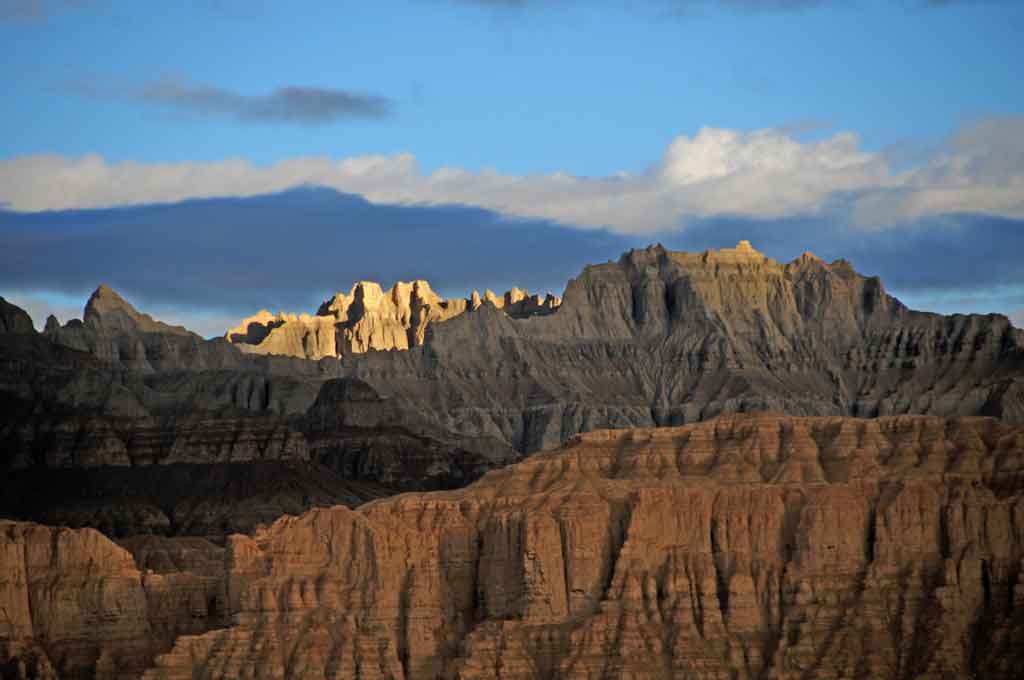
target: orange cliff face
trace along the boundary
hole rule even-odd
[[[985,418],[890,417],[873,420],[734,415],[680,428],[596,432],[579,436],[566,447],[494,472],[461,491],[403,495],[350,508],[317,509],[229,539],[224,563],[228,628],[178,639],[172,651],[159,657],[145,678],[605,678],[804,678],[811,677],[892,678],[1015,677],[1024,657],[1024,428]]]
[[[119,546],[93,529],[54,528],[31,523],[0,520],[0,678],[16,680],[61,680],[93,678],[100,680],[126,680],[140,677],[155,655],[170,649],[175,640],[184,634],[201,633],[223,623],[223,549],[199,538],[177,539],[139,537]]]
[[[129,552],[117,546],[96,531],[59,529],[27,523],[0,521],[0,631],[0,676],[20,676],[41,678],[132,677],[143,670],[154,651],[141,575]]]

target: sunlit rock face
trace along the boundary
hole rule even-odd
[[[515,288],[500,297],[487,290],[482,298],[475,290],[470,298],[443,299],[433,292],[428,282],[419,280],[411,282],[397,282],[386,293],[377,282],[358,281],[347,294],[340,292],[324,302],[315,315],[282,313],[274,315],[264,309],[226,332],[225,338],[244,352],[290,356],[311,359],[359,354],[374,350],[406,350],[423,344],[428,326],[476,310],[485,302],[516,318],[553,312],[561,301],[550,293],[546,298]]]
[[[351,509],[319,509],[228,540],[225,562],[227,628],[178,640],[171,652],[159,656],[145,678],[667,678],[1016,678],[1024,658],[1024,586],[1020,585],[1024,543],[1024,429],[984,418],[891,417],[869,420],[740,414],[680,428],[596,432],[578,436],[565,449],[536,455],[459,491],[408,494]]]
[[[389,291],[365,281],[325,301],[315,315],[255,315],[220,339],[208,341],[148,319],[110,291],[99,289],[86,309],[87,321],[48,325],[43,335],[56,344],[85,351],[127,375],[153,375],[161,387],[170,383],[164,376],[186,370],[203,377],[179,383],[162,403],[195,396],[215,408],[230,402],[256,414],[301,415],[312,406],[325,379],[359,378],[384,397],[399,400],[427,422],[462,439],[493,439],[524,453],[555,447],[576,433],[593,429],[684,424],[726,413],[769,410],[800,415],[851,415],[861,417],[907,413],[993,416],[1024,423],[1024,334],[1002,315],[942,315],[912,311],[887,293],[879,278],[862,276],[845,260],[826,263],[808,252],[789,263],[775,262],[744,241],[735,247],[697,253],[675,252],[656,246],[623,254],[617,261],[587,267],[566,286],[564,300],[531,296],[520,290],[442,301],[424,281],[395,284]],[[147,390],[128,384],[110,403],[128,411],[141,401],[148,412]]]
[[[141,575],[129,553],[92,529],[75,531],[0,520],[0,610],[0,672],[4,677],[75,678],[137,678],[156,652]]]
[[[327,319],[322,335],[299,334],[301,347],[346,347],[367,350],[318,359],[243,351],[223,337],[210,341],[151,319],[104,286],[91,297],[82,322],[47,323],[44,333],[0,331],[0,513],[21,519],[102,527],[117,537],[138,531],[217,537],[317,504],[355,503],[387,492],[455,488],[526,454],[556,447],[579,433],[599,429],[681,425],[727,413],[767,410],[798,415],[875,416],[914,413],[948,416],[991,415],[1008,422],[1024,422],[1024,339],[1003,315],[937,315],[912,311],[887,294],[878,278],[861,276],[845,261],[826,263],[810,254],[779,264],[743,242],[734,248],[687,254],[655,247],[627,252],[616,261],[588,267],[568,284],[562,304],[540,302],[521,291],[470,296],[463,311],[443,321],[436,315],[463,309],[456,299],[445,307],[423,282],[397,285],[387,292],[366,282],[325,302],[314,319]],[[150,467],[196,466],[189,474],[217,480],[224,474],[201,466],[252,466],[222,498],[203,506],[188,475]],[[296,320],[259,334],[273,317],[243,329],[258,346]],[[11,327],[25,328],[27,317],[8,309]],[[408,350],[372,349],[404,342]]]
[[[942,315],[912,311],[887,293],[879,278],[860,275],[844,260],[827,263],[808,253],[788,263],[775,262],[744,241],[735,247],[698,253],[673,252],[657,246],[624,254],[618,261],[588,267],[567,285],[563,301],[552,314],[513,318],[490,305],[428,327],[423,344],[397,357],[378,352],[352,356],[343,369],[363,378],[383,394],[400,396],[434,413],[456,432],[500,437],[525,453],[554,447],[579,432],[595,429],[680,424],[707,419],[722,413],[768,410],[799,415],[850,415],[862,417],[908,413],[947,415],[991,415],[1015,422],[1024,422],[1024,334],[1001,315]]]

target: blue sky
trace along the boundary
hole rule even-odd
[[[78,2],[12,0],[50,11],[0,23],[0,75],[7,89],[0,153],[4,157],[39,153],[100,154],[113,161],[207,160],[240,155],[261,164],[295,156],[413,153],[428,170],[442,165],[520,173],[562,170],[581,175],[606,175],[619,170],[639,170],[658,157],[672,137],[707,125],[744,130],[811,122],[860,133],[867,148],[933,145],[966,120],[1024,111],[1019,65],[1024,62],[1024,7],[1020,3],[964,2],[934,8],[909,0],[835,2],[796,11],[750,11],[708,2],[674,15],[672,2],[534,2],[522,7],[438,0],[362,2]],[[286,85],[334,88],[383,96],[394,101],[394,116],[380,120],[342,120],[318,126],[280,124],[240,125],[231,119],[178,113],[124,97],[83,95],[73,83],[114,90],[141,86],[160,79],[182,79],[255,96]]]
[[[0,200],[10,211],[0,223],[0,246],[25,236],[26,213],[173,202],[189,198],[269,196],[301,184],[322,184],[381,206],[417,206],[439,243],[469,227],[445,225],[447,206],[471,206],[482,230],[506,218],[536,222],[586,243],[618,248],[659,239],[685,247],[721,230],[722,247],[737,225],[791,237],[776,246],[779,256],[801,253],[816,223],[836,230],[844,243],[892,244],[923,232],[922,257],[952,229],[983,234],[1000,253],[1018,244],[1006,241],[1024,221],[1024,2],[958,0],[652,0],[648,2],[552,0],[420,0],[363,2],[0,0],[0,81],[5,87],[0,143]],[[1010,264],[985,281],[910,281],[903,284],[909,299],[934,309],[1021,313],[1024,272]],[[74,284],[44,269],[25,279],[0,274],[0,293],[12,298],[51,301],[54,308],[88,291],[85,278]],[[94,275],[135,282],[140,299],[158,308],[224,316],[249,311],[226,296],[203,304],[143,287],[124,261]],[[379,270],[416,269],[421,255],[372,238],[385,211],[356,225],[349,201],[336,202],[338,235],[366,229],[360,244],[393,261]],[[231,226],[245,239],[249,201],[225,201],[201,228]],[[577,262],[561,261],[544,274],[520,260],[525,285],[546,286],[572,275]],[[880,251],[864,251],[858,264],[865,270],[886,259]],[[103,232],[102,213],[72,213]],[[279,300],[290,305],[330,291],[316,290]],[[479,287],[504,283],[488,271],[480,272]],[[336,288],[348,287],[354,272],[338,271]],[[263,229],[268,253],[280,245]]]

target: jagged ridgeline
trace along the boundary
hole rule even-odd
[[[259,315],[213,341],[155,320],[103,285],[90,297],[82,320],[61,325],[51,318],[37,335],[24,312],[3,306],[0,438],[6,475],[3,504],[8,515],[102,527],[110,533],[192,533],[218,538],[288,511],[337,502],[352,504],[392,491],[460,487],[487,471],[594,429],[680,425],[731,412],[771,411],[799,415],[983,415],[1024,423],[1024,335],[1002,315],[941,315],[912,311],[886,293],[881,280],[859,274],[844,260],[827,263],[808,253],[783,265],[742,242],[734,248],[687,254],[655,247],[627,252],[616,261],[587,267],[567,285],[562,300],[519,292],[442,300],[422,281],[395,284],[389,291],[366,281],[325,301],[315,316]],[[193,466],[192,475],[238,481],[213,506],[206,500],[207,487],[160,469],[169,465]],[[114,467],[123,477],[89,472]],[[209,465],[229,466],[215,475]]]
[[[400,419],[400,428],[472,450],[530,452],[554,447],[576,433],[597,428],[684,424],[731,412],[772,411],[798,415],[847,415],[865,417],[911,413],[951,416],[988,415],[1014,422],[1024,421],[1024,335],[999,314],[942,315],[911,310],[887,294],[881,280],[859,274],[843,259],[827,264],[809,253],[782,265],[743,242],[734,248],[698,253],[671,252],[657,246],[629,252],[616,261],[589,266],[566,286],[563,300],[513,290],[503,295],[441,300],[425,282],[395,285],[387,292],[366,281],[330,298],[312,315],[258,314],[214,341],[154,320],[103,285],[88,299],[83,320],[60,326],[51,317],[26,371],[11,374],[17,402],[31,417],[6,426],[7,458],[24,467],[43,460],[58,465],[315,457],[324,452],[321,424],[329,420],[386,427],[372,412]],[[378,463],[361,458],[354,468],[375,481],[407,482],[383,474]],[[338,379],[366,384],[358,389],[321,388]],[[87,370],[60,370],[61,361],[87,365]],[[25,337],[7,351],[25,350],[31,342]],[[366,408],[378,398],[390,408]],[[67,412],[91,418],[62,419]]]
[[[562,301],[513,292],[442,300],[421,280],[384,289],[367,281],[326,301],[314,315],[256,315],[213,341],[149,317],[105,285],[95,290],[81,319],[62,325],[51,317],[39,334],[25,312],[0,299],[0,518],[0,549],[0,678],[390,678],[396,680],[493,678],[910,679],[1018,678],[1024,657],[1024,334],[1001,315],[940,315],[911,311],[842,259],[828,264],[808,253],[783,265],[742,242],[735,248],[692,254],[651,247],[587,269],[567,285]]]
[[[502,310],[511,317],[518,318],[553,312],[562,301],[549,292],[545,298],[514,287],[500,298],[488,289],[482,298],[476,290],[469,298],[441,299],[424,280],[409,282],[397,282],[386,294],[377,282],[358,281],[347,295],[339,292],[322,304],[315,315],[283,313],[274,315],[265,309],[245,319],[226,333],[225,338],[244,352],[283,355],[312,359],[333,357],[376,350],[404,350],[424,344],[427,326],[480,308],[485,303]]]

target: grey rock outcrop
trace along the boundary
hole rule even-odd
[[[117,367],[139,372],[151,373],[181,370],[198,370],[240,368],[243,364],[239,356],[225,341],[207,341],[183,327],[168,325],[138,311],[127,301],[106,285],[100,285],[89,298],[84,310],[83,320],[72,320],[63,326],[47,323],[44,334],[56,344],[86,352]]]
[[[342,366],[387,395],[398,395],[431,411],[450,428],[463,434],[496,436],[527,452],[552,447],[581,431],[609,427],[676,425],[710,418],[720,413],[770,410],[801,415],[848,415],[866,417],[907,413],[995,416],[1024,423],[1024,334],[1001,315],[942,315],[912,311],[887,293],[879,278],[859,275],[847,261],[825,262],[808,253],[785,265],[766,257],[744,242],[735,248],[699,253],[671,252],[659,246],[628,252],[617,261],[588,267],[567,286],[562,304],[553,313],[516,319],[487,306],[428,328],[423,345],[394,358],[376,353],[347,357]]]
[[[338,405],[338,412],[322,416],[335,368],[289,357],[246,356],[221,339],[212,343],[139,314],[117,295],[101,289],[86,308],[89,324],[49,325],[48,333],[5,333],[0,336],[0,516],[98,528],[113,536],[139,534],[200,535],[217,540],[288,512],[341,503],[353,505],[401,490],[447,488],[463,485],[490,469],[520,457],[507,444],[485,438],[463,438],[393,399],[378,399],[374,389],[364,384],[371,420],[357,416],[360,404]],[[202,368],[221,349],[235,359],[228,368]],[[173,347],[197,349],[186,361],[170,360]],[[123,342],[141,342],[138,352],[123,352]],[[340,381],[354,386],[360,381],[346,377]]]
[[[295,464],[321,467],[346,480],[394,490],[447,488],[467,483],[487,470],[592,429],[676,425],[708,419],[722,413],[769,410],[798,415],[874,416],[913,413],[947,416],[986,415],[1024,423],[1024,336],[1002,315],[940,315],[911,311],[887,293],[878,278],[861,276],[845,260],[827,263],[809,254],[780,264],[743,243],[732,249],[684,254],[655,247],[625,253],[618,261],[588,267],[566,287],[565,296],[537,313],[538,301],[514,290],[505,296],[473,295],[461,305],[440,306],[424,283],[395,286],[389,294],[365,284],[324,304],[316,318],[327,318],[320,360],[246,352],[224,339],[208,341],[143,316],[117,295],[101,288],[90,301],[83,323],[48,324],[45,333],[0,334],[0,464],[6,470],[195,465]],[[339,329],[352,334],[341,342],[364,351],[327,356],[338,350]],[[91,524],[93,515],[73,508],[67,514]],[[304,330],[295,336],[296,348],[312,347]],[[373,347],[404,343],[408,350],[374,351]],[[270,329],[306,328],[301,319]],[[128,532],[134,520],[124,512],[118,519]],[[151,526],[149,510],[133,526]],[[171,527],[208,524],[171,521]]]
[[[10,303],[2,297],[0,297],[0,333],[20,334],[35,333],[34,325],[30,316],[23,310],[19,307]]]

